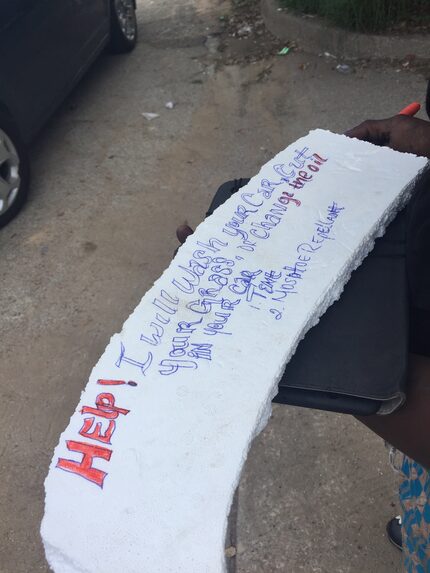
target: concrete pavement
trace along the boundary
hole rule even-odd
[[[244,62],[254,39],[222,37],[219,16],[227,13],[228,3],[193,0],[139,1],[141,40],[135,52],[125,57],[102,57],[48,125],[32,148],[33,180],[30,202],[20,216],[0,233],[0,341],[2,399],[0,403],[0,573],[48,572],[38,531],[43,511],[43,483],[54,447],[75,406],[91,370],[107,342],[168,263],[176,244],[174,228],[186,219],[192,226],[200,221],[216,187],[229,178],[253,175],[264,161],[314,126],[342,131],[370,115],[376,117],[392,113],[424,94],[425,79],[408,71],[376,65],[346,76],[336,72],[332,61],[295,52],[285,57],[270,56],[250,64]],[[240,573],[313,573],[384,573],[400,571],[400,554],[386,543],[384,522],[396,512],[395,477],[390,471],[381,441],[349,418],[276,405],[271,422],[251,450],[239,491],[236,570]],[[148,123],[140,113],[157,112],[160,117]],[[164,108],[165,101],[177,102],[173,110]],[[224,65],[227,54],[236,64]]]

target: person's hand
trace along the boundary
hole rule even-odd
[[[192,235],[194,233],[193,229],[191,229],[186,223],[181,225],[176,229],[176,235],[181,245],[184,244],[188,236]]]
[[[345,133],[349,137],[355,138],[382,146],[387,146],[395,150],[403,152],[407,152],[430,158],[430,122],[412,117],[399,115],[383,120],[367,120]]]
[[[185,223],[177,227],[176,231],[176,235],[181,245],[185,243],[187,237],[194,233],[193,229],[192,229]],[[173,257],[175,257],[178,251],[179,247],[177,247],[173,253]]]

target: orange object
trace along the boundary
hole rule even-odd
[[[410,104],[400,111],[398,115],[414,116],[419,111],[421,107],[420,103],[416,102]]]

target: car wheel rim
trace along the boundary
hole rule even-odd
[[[10,208],[17,198],[20,186],[20,163],[18,153],[12,141],[4,131],[0,128],[0,216],[4,214]]]
[[[115,10],[120,27],[123,34],[129,41],[134,41],[136,34],[136,20],[134,4],[134,0],[115,0]]]

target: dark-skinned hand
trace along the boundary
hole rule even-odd
[[[379,120],[368,120],[353,128],[346,132],[345,135],[382,146],[387,146],[395,150],[402,152],[406,152],[430,158],[430,122],[420,119],[412,117],[398,115],[387,119]]]

